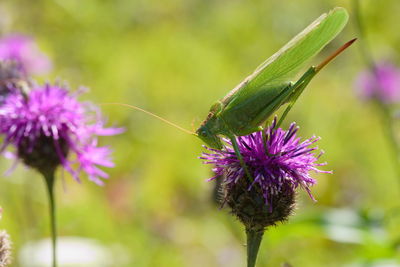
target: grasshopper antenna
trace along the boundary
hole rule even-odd
[[[115,105],[128,107],[132,109],[140,111],[166,123],[188,134],[195,135],[196,135],[195,133],[185,129],[182,127],[178,126],[178,125],[167,120],[159,116],[148,111],[133,105],[126,104],[122,103],[103,103],[100,105]]]
[[[338,49],[331,55],[327,58],[315,68],[315,71],[318,72],[323,68],[330,62],[345,50],[354,43],[357,39],[358,38],[354,38],[343,45]]]

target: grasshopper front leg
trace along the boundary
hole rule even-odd
[[[230,134],[231,135],[227,135],[229,139],[230,139],[236,155],[239,160],[240,164],[244,170],[246,174],[250,180],[251,182],[255,180],[254,179],[250,173],[246,164],[244,161],[242,156],[240,152],[239,146],[234,135]]]
[[[273,154],[269,153],[267,142],[267,138],[264,128],[262,131],[262,138],[265,152],[268,157],[273,157],[279,155],[279,153],[277,154]]]

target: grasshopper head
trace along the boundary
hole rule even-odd
[[[210,148],[221,149],[223,148],[222,142],[221,141],[217,134],[213,133],[207,125],[208,124],[203,124],[198,128],[196,132],[197,136],[207,144]]]

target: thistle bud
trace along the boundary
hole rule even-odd
[[[247,229],[252,229],[256,231],[263,231],[266,227],[277,224],[275,223],[286,221],[294,209],[295,205],[295,191],[290,186],[284,186],[283,190],[272,195],[270,199],[270,206],[265,205],[265,200],[258,185],[254,185],[248,190],[250,183],[246,179],[242,179],[228,189],[226,186],[224,189],[224,197],[227,204],[230,208],[232,213],[245,225]]]

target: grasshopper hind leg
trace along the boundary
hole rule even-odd
[[[287,107],[283,113],[278,123],[276,124],[276,128],[279,128],[281,124],[293,106],[294,104],[307,86],[316,74],[317,72],[315,67],[310,67],[297,82],[293,85],[292,84],[293,92],[289,99],[289,103]]]

